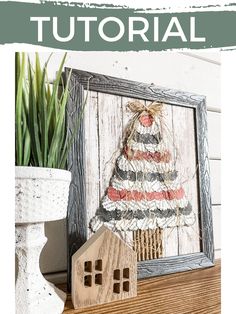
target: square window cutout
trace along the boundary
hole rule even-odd
[[[123,278],[129,278],[129,268],[124,268],[123,271]]]
[[[84,264],[84,271],[87,272],[92,272],[92,262],[90,261],[85,261]]]
[[[118,280],[120,280],[120,269],[115,269],[113,275],[113,279]]]
[[[102,260],[100,259],[98,260],[96,260],[95,263],[95,270],[102,271]]]
[[[99,274],[95,274],[95,284],[98,285],[102,285],[102,274],[98,273]]]
[[[88,275],[84,276],[84,286],[87,287],[91,287],[92,285],[92,276],[91,275]]]
[[[125,281],[124,283],[123,281],[123,291],[128,292],[129,292],[130,288],[130,284],[129,281]]]
[[[113,292],[117,294],[121,293],[120,292],[120,283],[114,283],[113,288]]]

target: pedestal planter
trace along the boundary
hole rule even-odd
[[[16,314],[59,314],[63,311],[66,295],[52,284],[45,280],[40,271],[39,264],[39,258],[42,250],[47,240],[44,234],[44,222],[62,219],[66,217],[69,191],[69,187],[71,179],[71,173],[65,170],[52,169],[36,167],[16,167],[16,183],[15,187],[16,199],[15,198],[16,206],[15,220],[16,226],[16,252],[18,269],[17,273],[16,288]]]

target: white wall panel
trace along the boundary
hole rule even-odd
[[[66,237],[67,239],[66,230],[66,220],[64,219],[59,221],[47,222],[45,225],[45,234],[48,240],[41,254],[40,259],[40,267],[42,272],[45,273],[56,272],[65,270],[67,267],[66,257],[67,255],[67,244]]]
[[[216,250],[217,250],[221,248],[221,207],[219,206],[212,206],[213,216],[213,223],[214,241],[214,245]]]
[[[220,250],[215,250],[215,260],[218,259],[222,258],[221,257],[221,250],[219,249]]]
[[[220,113],[210,112],[208,110],[208,118],[207,116],[208,124],[208,131],[209,151],[209,157],[213,159],[217,159],[221,157],[221,123],[220,118],[221,120],[221,115]]]
[[[191,57],[183,54],[171,52],[118,52],[70,52],[67,57],[66,66],[78,69],[91,71],[148,83],[153,83],[157,85],[198,93],[207,97],[207,107],[216,109],[220,109],[220,67],[210,62],[206,62],[200,59]],[[64,52],[53,54],[49,66],[50,79],[54,77]],[[40,53],[42,61],[46,61],[50,53]]]
[[[196,50],[192,50],[191,48],[191,52],[180,52],[183,54],[191,56],[197,58],[206,62],[210,62],[219,65],[221,64],[221,54],[218,52],[202,51]]]
[[[219,160],[210,160],[210,168],[211,184],[212,205],[217,205],[221,204],[221,161]]]

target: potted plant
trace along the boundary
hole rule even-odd
[[[36,52],[34,68],[29,58],[27,60],[25,53],[16,53],[16,76],[15,131],[16,157],[15,186],[15,213],[16,235],[16,252],[18,271],[16,282],[16,314],[58,314],[63,311],[66,295],[52,284],[46,281],[40,271],[39,264],[39,256],[47,240],[44,234],[44,222],[66,218],[69,189],[71,178],[71,173],[65,169],[68,150],[72,139],[68,137],[66,130],[66,108],[69,92],[68,79],[66,85],[59,92],[62,81],[61,77],[66,56],[65,54],[61,63],[54,82],[50,84],[47,77],[47,66],[49,59],[41,68],[39,56]]]

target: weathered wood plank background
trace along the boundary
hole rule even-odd
[[[90,91],[84,115],[85,123],[85,165],[86,207],[88,215],[87,223],[88,235],[91,236],[91,232],[89,228],[89,221],[94,216],[105,193],[112,175],[116,159],[120,155],[123,144],[123,138],[128,122],[132,115],[127,109],[127,103],[135,98],[130,98],[117,96],[99,92]],[[165,105],[163,114],[164,130],[164,135],[167,139],[166,141],[173,157],[177,160],[177,169],[179,172],[179,179],[183,184],[188,198],[192,205],[197,217],[199,216],[196,171],[197,167],[195,135],[194,109],[169,105]],[[198,252],[200,252],[200,240],[198,218],[195,224],[190,227],[167,228],[164,232],[163,238],[164,246],[163,257],[173,256]],[[132,242],[132,232],[128,232],[125,237],[128,242]],[[146,104],[151,103],[147,101]]]
[[[176,106],[172,106],[172,118],[174,142],[176,149],[177,156],[176,157],[176,167],[178,171],[187,196],[192,205],[193,210],[196,216],[196,221],[194,225],[189,227],[178,227],[178,239],[179,247],[178,255],[200,252],[200,247],[199,216],[199,212],[198,208],[199,204],[198,196],[197,168],[196,149],[196,138],[194,114],[193,110]]]

